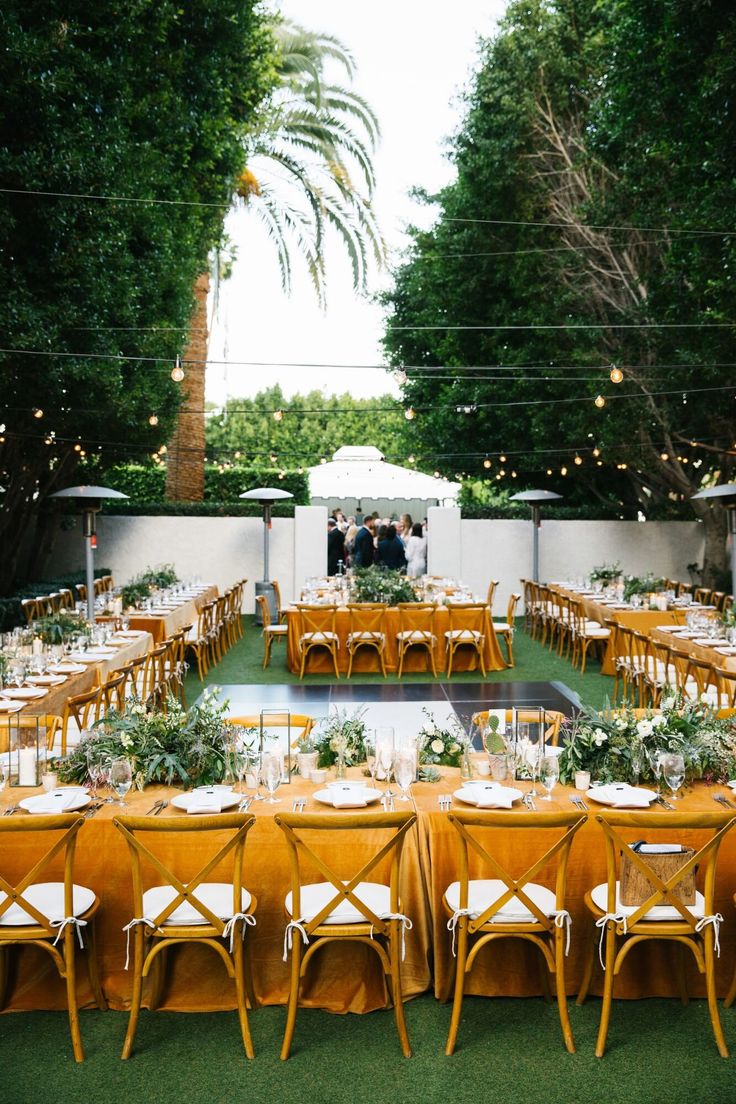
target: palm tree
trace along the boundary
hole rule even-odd
[[[384,246],[371,205],[375,184],[372,157],[380,133],[377,118],[367,102],[346,86],[326,81],[325,68],[331,63],[341,67],[349,81],[355,76],[355,62],[348,48],[333,36],[310,31],[287,21],[274,26],[278,82],[253,131],[247,138],[248,161],[235,187],[235,201],[260,217],[276,247],[284,291],[290,291],[294,248],[306,262],[320,304],[324,306],[326,290],[324,244],[327,228],[335,229],[351,261],[354,289],[365,292],[371,254],[378,266],[384,262]],[[203,498],[204,426],[204,403],[208,292],[211,278],[207,272],[197,281],[189,344],[184,356],[186,367],[185,396],[168,454],[166,494],[170,500],[195,501]]]

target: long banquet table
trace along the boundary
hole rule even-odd
[[[407,997],[432,989],[440,1000],[449,997],[454,967],[446,915],[440,900],[445,887],[457,877],[455,831],[436,801],[441,793],[452,793],[460,784],[457,770],[443,769],[439,784],[415,784],[412,797],[419,819],[407,838],[402,863],[402,906],[415,925],[407,935],[403,980]],[[307,797],[306,811],[342,815],[312,801],[314,785],[297,778],[279,789],[280,804],[273,806],[255,802],[251,808],[257,820],[247,840],[244,883],[257,897],[257,927],[248,930],[257,999],[264,1004],[285,1004],[288,988],[288,965],[282,961],[285,918],[283,903],[289,884],[287,851],[272,812],[290,809],[294,796]],[[125,1009],[130,1004],[131,978],[124,968],[126,947],[123,927],[132,917],[131,878],[127,848],[111,821],[119,809],[108,804],[84,825],[77,842],[75,881],[95,890],[103,902],[98,918],[98,945],[103,986],[113,1009]],[[310,964],[302,995],[303,1003],[337,1012],[366,1012],[384,1005],[384,994],[376,957],[367,947],[328,947]],[[568,868],[568,906],[573,918],[571,951],[567,964],[568,991],[577,992],[588,942],[595,930],[582,898],[586,890],[605,879],[604,838],[593,816],[600,809],[590,800],[590,818],[575,838]],[[235,1008],[234,989],[212,950],[192,946],[172,951],[172,972],[160,1007],[172,1010],[229,1010]],[[533,949],[519,941],[505,940],[499,948],[486,950],[476,964],[467,992],[524,996],[541,994],[540,973]],[[8,1010],[64,1008],[64,989],[45,955],[23,947]],[[631,955],[617,981],[616,994],[621,997],[678,996],[676,971],[661,944]],[[726,918],[721,927],[721,956],[716,963],[720,995],[725,994],[732,975],[736,945],[736,919],[732,897],[736,884],[736,828],[723,842],[719,861],[716,909]],[[509,831],[495,836],[498,859],[521,871],[545,846],[539,832],[512,832],[511,825],[523,826],[524,808],[509,811]],[[203,864],[205,853],[201,836],[184,841],[162,833],[160,855],[183,875],[190,875]],[[41,842],[27,835],[0,855],[0,869],[5,877],[19,876],[40,854]],[[368,829],[352,837],[352,848],[343,852],[345,877],[376,848]],[[681,800],[682,811],[717,811],[710,787],[699,783]],[[176,791],[151,786],[142,793],[128,794],[129,812],[139,815],[148,811],[158,797],[172,797]],[[571,810],[569,789],[557,786],[553,801],[537,808]],[[667,841],[695,842],[703,833],[676,832],[677,813],[673,813],[673,830]],[[333,865],[341,862],[336,838],[328,833],[323,843]],[[690,993],[703,996],[701,980],[687,956]],[[80,970],[78,984],[81,1003],[92,1003],[84,970]],[[15,802],[20,791],[8,788],[0,796],[0,808]],[[230,872],[225,863],[215,877],[225,881]],[[161,816],[181,816],[170,805]],[[594,991],[600,992],[600,972],[596,970]]]
[[[653,640],[673,648],[690,653],[693,657],[718,667],[731,671],[736,671],[736,648],[730,647],[724,647],[722,651],[713,646],[696,643],[694,639],[690,639],[677,634],[670,633],[663,629],[653,629],[650,634]]]
[[[486,671],[502,670],[507,667],[499,646],[489,611],[485,612],[483,653]],[[386,635],[385,662],[388,671],[397,671],[398,659],[396,635],[399,630],[399,609],[390,606],[385,612],[383,630]],[[434,616],[433,631],[436,641],[434,649],[435,662],[438,673],[444,670],[446,663],[445,633],[450,627],[448,607],[438,604]],[[301,661],[299,647],[300,617],[298,609],[288,608],[286,612],[288,629],[287,642],[287,664],[291,672],[299,673]],[[339,639],[338,658],[338,669],[342,674],[347,672],[349,661],[346,643],[350,625],[350,614],[346,607],[337,607],[335,630]],[[353,667],[353,672],[380,672],[380,662],[375,648],[363,647],[356,652]],[[319,649],[308,657],[306,674],[333,673],[332,659],[326,649]],[[426,648],[412,648],[406,655],[403,668],[405,672],[426,671],[428,658]],[[472,648],[458,650],[453,661],[453,670],[458,671],[478,669],[477,655]],[[411,612],[405,614],[405,628],[412,629]],[[359,616],[357,625],[360,630]]]
[[[148,613],[140,612],[130,616],[129,620],[131,629],[145,629],[151,633],[156,644],[169,637],[174,633],[186,626],[196,625],[199,612],[206,603],[218,597],[219,592],[217,585],[208,585],[198,595],[179,602],[164,613]]]

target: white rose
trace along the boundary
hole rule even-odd
[[[656,728],[660,727],[666,724],[666,719],[663,715],[659,714],[652,718],[652,725]]]
[[[608,739],[607,735],[602,729],[598,728],[594,730],[593,736],[595,744],[599,747],[603,745]]]
[[[615,725],[620,731],[624,731],[627,727],[627,721],[623,718],[620,717],[615,719]]]
[[[643,719],[637,722],[636,729],[640,737],[644,738],[650,736],[653,730],[653,726],[651,721],[647,719]]]
[[[441,754],[444,750],[444,742],[440,739],[434,739],[430,745],[432,751],[437,754]]]

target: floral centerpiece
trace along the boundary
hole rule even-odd
[[[664,579],[660,577],[655,577],[651,572],[642,577],[630,575],[625,577],[624,582],[624,600],[628,602],[633,595],[656,593],[664,591],[665,587],[665,583]]]
[[[111,710],[81,740],[66,759],[59,761],[58,770],[61,781],[83,783],[87,780],[90,761],[101,763],[118,758],[131,760],[134,784],[139,790],[149,783],[179,785],[186,789],[221,782],[230,776],[232,764],[231,742],[224,717],[229,702],[217,702],[215,689],[209,687],[203,694],[200,703],[185,711],[176,699],[169,699],[166,712],[157,709],[149,710],[141,702],[133,701],[121,713]]]
[[[78,635],[90,636],[92,627],[85,620],[75,613],[66,610],[62,610],[58,612],[36,620],[33,626],[34,633],[46,644],[51,645],[59,644]]]
[[[319,735],[312,735],[313,746],[319,752],[318,767],[323,768],[329,767],[339,761],[345,766],[351,766],[364,761],[366,757],[364,745],[366,727],[364,718],[365,707],[350,714],[346,709],[337,710],[319,722]]]
[[[173,586],[180,581],[172,564],[164,564],[156,567],[148,567],[128,582],[121,590],[121,595],[124,608],[135,607],[150,597],[152,590],[163,589]]]
[[[599,565],[594,567],[589,576],[589,580],[591,584],[600,583],[604,585],[608,585],[615,582],[622,574],[620,561],[610,565],[606,564]]]
[[[633,782],[656,779],[652,765],[656,750],[680,753],[684,757],[687,779],[720,782],[736,777],[736,721],[732,718],[721,718],[705,703],[677,697],[663,699],[661,712],[607,708],[600,712],[587,707],[562,726],[560,740],[563,749],[559,758],[561,783],[571,784],[577,770],[589,771],[593,779],[604,782],[616,781]]]
[[[396,571],[375,565],[365,568],[356,568],[352,577],[353,600],[361,602],[384,602],[392,606],[402,602],[416,602],[420,600],[410,580]]]
[[[418,759],[419,766],[433,766],[438,765],[456,767],[460,765],[467,737],[456,718],[449,722],[446,727],[439,726],[431,713],[424,709],[427,721],[420,730],[417,737]]]

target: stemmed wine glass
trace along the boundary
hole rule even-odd
[[[132,784],[132,770],[130,761],[127,759],[117,759],[112,762],[110,769],[110,783],[118,798],[120,807],[125,808],[125,797],[130,789]]]
[[[281,763],[279,757],[271,753],[264,753],[261,760],[261,772],[264,783],[269,794],[269,797],[265,799],[266,803],[273,804],[278,803],[280,799],[276,798],[274,795],[281,781]]]
[[[540,779],[541,783],[547,792],[545,797],[541,800],[552,801],[552,791],[559,778],[559,764],[557,756],[548,755],[541,757],[540,770]]]
[[[396,750],[393,766],[395,778],[401,792],[400,797],[400,801],[410,801],[409,791],[415,775],[415,759],[413,753],[405,748]]]
[[[678,800],[678,791],[684,780],[685,774],[685,769],[684,758],[681,754],[673,753],[662,755],[661,761],[664,778],[672,793],[672,800]]]
[[[667,754],[663,749],[647,750],[648,758],[657,783],[657,790],[661,795],[662,787],[661,783],[662,777],[662,772],[663,768],[662,761],[663,756]]]
[[[375,782],[378,765],[376,747],[376,740],[374,735],[370,733],[366,733],[363,739],[363,743],[366,756],[366,763],[371,779],[372,787],[375,787]]]
[[[394,757],[394,727],[378,727],[375,732],[377,765],[386,781],[387,785],[385,796],[389,798],[394,796],[390,783]]]

